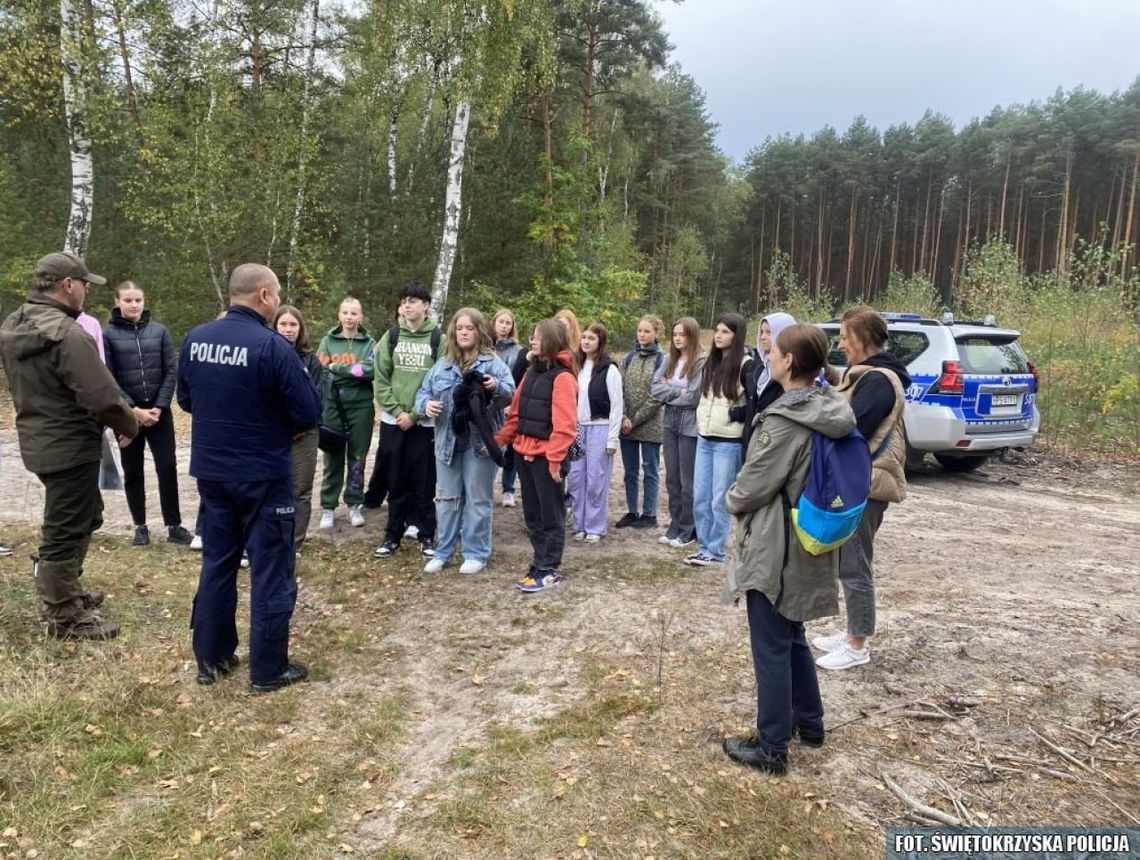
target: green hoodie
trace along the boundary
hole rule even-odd
[[[377,356],[374,387],[376,400],[380,408],[393,421],[403,412],[408,413],[415,422],[421,417],[414,410],[415,396],[424,378],[445,347],[442,338],[436,354],[432,354],[431,343],[431,334],[438,325],[436,317],[429,313],[417,329],[413,329],[401,320],[399,336],[394,351],[389,348],[390,332],[386,332],[380,339],[376,349]]]
[[[317,350],[317,357],[327,370],[330,383],[339,387],[343,403],[347,406],[363,404],[370,401],[371,386],[374,378],[375,341],[363,326],[359,327],[356,334],[351,338],[344,336],[340,324],[331,329],[322,339]],[[332,402],[330,397],[325,396],[326,403]]]

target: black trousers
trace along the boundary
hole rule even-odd
[[[384,454],[383,436],[385,427],[390,426],[381,423],[381,438],[379,442],[372,472],[368,482],[364,496],[364,507],[375,508],[380,507],[388,496],[387,460]]]
[[[121,453],[125,492],[129,510],[135,525],[145,525],[147,521],[144,464],[145,447],[149,446],[153,458],[158,481],[161,511],[165,525],[170,528],[181,524],[177,471],[175,434],[171,409],[165,408],[161,412],[158,422],[150,427],[140,426],[139,434]]]
[[[565,542],[566,505],[563,484],[558,483],[550,476],[548,461],[540,456],[530,460],[516,452],[516,463],[522,496],[524,519],[534,553],[534,566],[540,569],[557,569],[561,566]]]
[[[395,425],[382,424],[380,434],[381,455],[386,459],[389,509],[385,540],[399,542],[409,524],[418,527],[420,537],[434,540],[436,529],[436,518],[434,498],[436,478],[433,428],[415,425],[405,432]]]

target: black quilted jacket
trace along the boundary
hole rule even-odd
[[[113,308],[110,321],[103,329],[106,362],[131,406],[170,408],[176,384],[176,368],[173,341],[168,329],[160,323],[151,320],[150,311],[145,309],[138,323],[126,320],[118,308]]]

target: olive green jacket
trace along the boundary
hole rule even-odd
[[[749,589],[764,593],[782,616],[793,621],[805,621],[837,613],[838,550],[815,557],[804,551],[790,527],[789,505],[797,503],[809,473],[812,430],[832,438],[843,438],[855,425],[855,416],[846,400],[832,389],[811,388],[789,390],[756,419],[745,462],[726,495],[726,507],[736,520],[731,559],[726,577],[725,598],[736,601]]]
[[[110,426],[117,434],[132,438],[138,434],[138,422],[111,373],[100,359],[94,342],[75,320],[79,312],[37,291],[0,325],[0,355],[16,409],[16,423],[22,459],[27,469],[35,474],[47,474],[100,460],[103,426]]]

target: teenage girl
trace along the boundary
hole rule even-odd
[[[328,371],[331,383],[324,399],[323,423],[328,426],[341,427],[341,406],[344,411],[349,436],[345,448],[336,454],[324,453],[324,475],[320,495],[322,511],[319,529],[331,529],[334,524],[334,512],[343,487],[351,525],[357,527],[365,525],[362,507],[364,499],[365,465],[373,431],[375,412],[373,397],[374,357],[375,342],[363,325],[362,307],[357,299],[348,297],[341,302],[338,312],[338,324],[323,337],[317,352],[318,358]]]
[[[140,432],[121,452],[126,498],[136,529],[133,545],[146,545],[151,542],[147,522],[144,468],[144,451],[149,445],[157,474],[161,509],[169,542],[188,546],[194,537],[181,525],[174,426],[171,405],[176,382],[175,356],[172,337],[165,326],[151,319],[150,311],[146,309],[144,292],[135,282],[127,280],[116,286],[116,303],[103,335],[106,362],[139,421]]]
[[[549,319],[536,324],[529,347],[533,359],[513,398],[505,425],[495,436],[496,444],[514,444],[522,495],[524,518],[534,554],[530,568],[515,587],[527,594],[558,586],[565,540],[564,476],[568,470],[565,458],[576,437],[578,385],[575,370],[575,360],[570,351],[566,328],[560,321]]]
[[[609,490],[622,422],[623,408],[623,391],[621,374],[606,351],[607,331],[603,324],[595,323],[587,327],[580,338],[578,384],[577,418],[584,435],[585,455],[570,465],[569,479],[575,534],[575,539],[596,543],[606,534]]]
[[[742,457],[740,444],[743,422],[731,420],[730,410],[745,403],[742,371],[749,360],[744,351],[745,321],[739,314],[729,313],[719,318],[714,330],[712,350],[703,368],[700,400],[697,409],[698,434],[694,473],[694,514],[699,549],[684,560],[686,564],[702,566],[720,565],[724,560],[731,522],[724,503],[725,494],[739,471]]]
[[[675,548],[684,548],[695,542],[693,487],[698,432],[696,415],[701,396],[701,385],[706,357],[701,350],[699,325],[693,317],[681,317],[673,326],[669,356],[655,374],[651,389],[653,397],[664,406],[662,434],[666,474],[666,485],[670,518],[669,526],[658,540]]]
[[[616,527],[655,528],[659,488],[659,463],[662,440],[662,406],[651,394],[652,381],[664,359],[658,342],[663,329],[663,321],[655,315],[646,315],[639,320],[636,331],[636,347],[625,359],[623,366],[623,382],[624,412],[621,431],[621,448],[624,471],[624,484],[628,513],[616,523]],[[639,470],[643,492],[642,502],[639,506]]]
[[[487,431],[501,429],[504,418],[498,402],[509,400],[515,391],[509,368],[495,355],[490,328],[479,310],[464,307],[456,312],[448,326],[444,354],[425,376],[415,397],[415,411],[435,421],[434,444],[436,481],[435,498],[437,530],[434,554],[424,568],[424,573],[438,573],[452,561],[461,540],[464,560],[458,571],[462,574],[478,574],[484,570],[492,552],[493,489],[497,466],[472,413],[471,398],[480,397],[488,418]]]
[[[512,311],[504,307],[496,312],[492,324],[495,341],[494,346],[495,352],[503,363],[513,371],[520,352],[516,321]],[[508,446],[504,452],[504,464],[502,472],[502,507],[515,507],[516,501],[514,492],[517,474],[513,447]]]
[[[314,427],[294,439],[292,444],[293,482],[296,510],[294,533],[294,544],[296,552],[299,556],[309,527],[312,505],[312,493],[318,452],[319,430]],[[314,386],[321,392],[326,370],[309,343],[307,330],[302,315],[296,307],[287,304],[279,306],[274,319],[274,329],[292,343]]]

